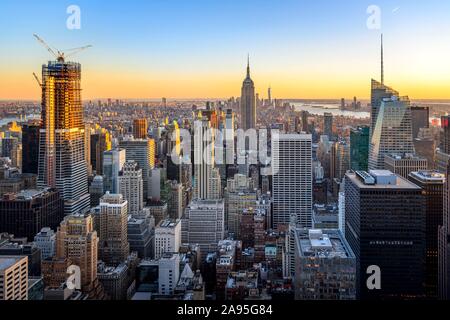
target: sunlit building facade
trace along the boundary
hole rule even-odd
[[[72,214],[88,210],[90,203],[88,190],[87,167],[85,159],[85,143],[82,101],[80,84],[81,76],[81,65],[73,62],[60,61],[50,62],[42,67],[42,124],[40,135],[38,178],[38,185],[42,187],[50,187],[57,188],[65,201],[65,214]]]

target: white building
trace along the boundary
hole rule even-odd
[[[181,221],[179,220],[174,221],[168,220],[162,220],[155,229],[155,259],[159,259],[166,253],[174,253],[178,252],[181,244]]]
[[[42,228],[40,232],[34,237],[34,242],[37,247],[41,250],[41,259],[44,260],[48,258],[50,258],[54,256],[56,252],[56,236],[55,232],[51,229],[46,227],[47,228]]]
[[[170,295],[174,293],[174,290],[178,282],[180,274],[180,259],[179,254],[175,253],[168,253],[164,254],[158,262],[159,266],[159,275],[158,280],[159,294],[164,295]]]
[[[137,162],[133,161],[127,161],[124,165],[122,170],[119,174],[119,193],[123,195],[128,202],[128,210],[129,214],[137,214],[143,209],[144,205],[143,190],[143,186],[142,169],[140,169]]]
[[[273,181],[273,224],[274,228],[281,224],[289,225],[291,215],[297,216],[297,224],[301,227],[308,228],[312,228],[312,136],[307,134],[276,134],[272,136],[272,159]]]

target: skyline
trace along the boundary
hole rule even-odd
[[[95,46],[72,59],[82,64],[83,100],[112,98],[116,99],[198,99],[239,97],[249,53],[256,92],[264,99],[267,95],[267,88],[271,85],[274,98],[293,99],[333,99],[357,97],[362,100],[368,99],[370,91],[370,78],[380,79],[380,34],[384,32],[384,49],[385,83],[398,89],[402,95],[409,95],[411,99],[450,99],[450,60],[446,58],[450,49],[450,42],[442,34],[450,34],[450,24],[444,15],[450,4],[434,0],[424,3],[378,1],[382,14],[382,30],[370,30],[366,27],[368,1],[349,1],[345,3],[332,3],[322,0],[314,4],[306,4],[299,1],[259,1],[249,0],[243,3],[198,0],[188,4],[178,1],[133,1],[126,6],[115,3],[102,6],[99,2],[77,1],[81,9],[81,30],[68,30],[65,26],[67,18],[66,8],[73,3],[62,1],[56,5],[52,1],[46,0],[39,3],[4,1],[0,4],[0,27],[11,32],[3,34],[0,55],[0,100],[40,100],[40,89],[32,75],[39,72],[41,65],[52,59],[51,55],[33,39],[32,34],[37,33],[56,48],[75,47],[90,44]]]

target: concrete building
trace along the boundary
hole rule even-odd
[[[197,244],[200,246],[201,254],[203,260],[207,255],[208,253],[215,252],[217,244],[219,241],[224,239],[224,204],[223,200],[193,200],[186,209],[185,215],[182,221],[182,243]]]
[[[99,238],[98,258],[110,266],[116,266],[126,260],[129,254],[129,248],[127,228],[128,216],[128,203],[121,194],[110,194],[108,191],[100,200],[99,210],[94,210],[94,217],[95,229]]]
[[[48,258],[52,258],[56,253],[56,235],[54,231],[50,228],[45,227],[47,228],[42,228],[40,232],[34,237],[34,243],[41,251],[41,260],[44,260]]]
[[[422,158],[416,155],[410,154],[386,154],[384,160],[384,164],[385,169],[390,171],[404,178],[404,179],[408,179],[410,172],[424,171],[428,169],[428,162],[426,158]]]
[[[352,250],[343,236],[338,230],[334,229],[325,230],[315,229],[306,230],[298,228],[295,232],[295,262],[296,267],[295,278],[295,296],[296,300],[352,300],[356,298],[356,260]]]
[[[28,300],[28,261],[27,257],[19,256],[0,256],[0,301],[9,300]]]
[[[166,253],[178,253],[181,243],[181,220],[163,220],[156,226],[155,231],[155,246],[154,244],[155,252],[155,259],[159,259]]]
[[[272,149],[273,191],[273,227],[276,228],[280,225],[289,225],[291,215],[295,215],[300,226],[307,228],[312,228],[312,140],[312,136],[304,134],[281,134],[277,136],[273,136],[271,145]]]
[[[159,266],[158,279],[158,291],[160,295],[172,295],[178,282],[180,274],[180,259],[178,253],[165,253],[158,262]]]
[[[128,214],[136,214],[143,210],[144,204],[144,194],[143,183],[144,183],[142,174],[143,170],[139,168],[138,163],[134,161],[127,161],[120,172],[118,177],[119,181],[119,193],[127,200],[128,204]]]

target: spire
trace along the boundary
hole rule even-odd
[[[384,84],[384,60],[383,43],[383,34],[381,34],[381,82],[383,86]]]
[[[250,78],[250,58],[248,53],[248,57],[247,70],[247,78]]]

